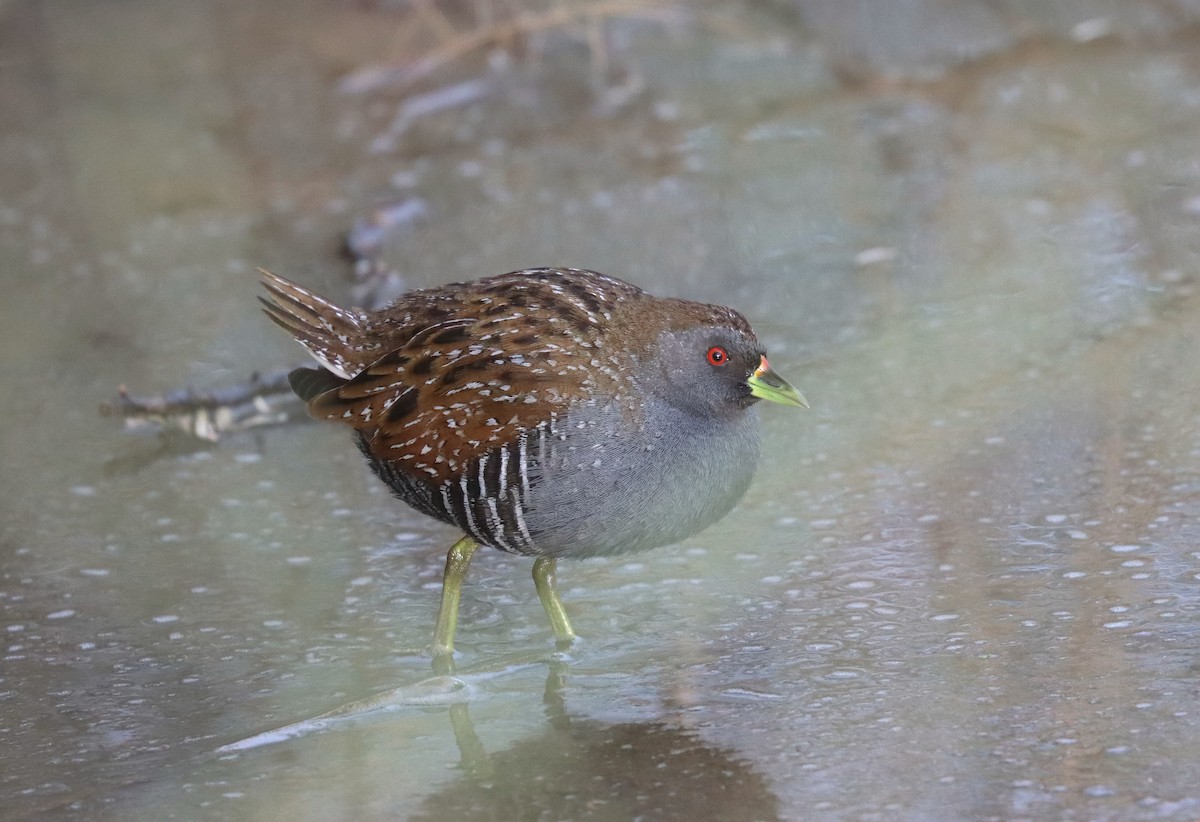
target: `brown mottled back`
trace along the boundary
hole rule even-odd
[[[574,401],[587,397],[631,397],[622,384],[631,372],[621,367],[652,341],[648,337],[678,323],[712,322],[750,331],[743,317],[728,309],[677,300],[660,300],[619,279],[576,269],[535,269],[409,293],[387,308],[370,312],[340,309],[324,299],[272,274],[262,275],[273,301],[263,301],[271,318],[291,331],[329,371],[349,379],[312,397],[308,410],[317,418],[344,422],[362,433],[369,455],[437,485],[449,480],[483,454],[563,412]]]

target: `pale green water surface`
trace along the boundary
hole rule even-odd
[[[822,2],[680,7],[666,19],[634,15],[607,24],[607,62],[596,60],[583,29],[547,30],[507,53],[466,55],[409,90],[338,93],[348,73],[428,48],[428,33],[405,7],[312,0],[253,3],[0,2],[0,412],[0,816],[6,819],[1194,819],[1200,816],[1200,322],[1200,45],[1195,2]],[[262,265],[349,301],[339,238],[381,201],[420,200],[419,218],[389,237],[386,256],[412,287],[547,263],[599,268],[661,293],[734,305],[753,320],[775,366],[807,394],[812,411],[763,408],[767,443],[757,482],[735,513],[686,544],[641,556],[560,564],[560,585],[582,643],[558,655],[523,559],[483,551],[468,578],[459,631],[458,685],[434,679],[426,653],[450,531],[402,507],[371,477],[343,430],[304,424],[227,437],[212,448],[131,436],[96,412],[122,382],[143,394],[187,384],[211,388],[299,360],[302,353],[257,312],[253,268]],[[384,694],[387,706],[370,714],[311,721],[350,702]],[[467,83],[443,110],[406,109],[414,97]]]

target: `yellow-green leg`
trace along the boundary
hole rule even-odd
[[[447,555],[441,601],[436,624],[432,651],[435,657],[452,655],[462,585],[473,554],[479,546],[478,542],[470,537],[464,536],[451,547]]]
[[[576,637],[557,590],[556,583],[556,559],[549,557],[541,557],[535,561],[533,568],[533,577],[539,597],[550,621],[558,642],[565,643],[572,642]]]

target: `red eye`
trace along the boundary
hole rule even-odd
[[[723,366],[727,364],[728,358],[728,352],[722,347],[718,346],[714,346],[707,350],[706,358],[710,365],[717,366]]]

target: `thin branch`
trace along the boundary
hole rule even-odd
[[[437,8],[436,3],[431,0],[412,0],[412,5],[418,16],[432,28],[443,41],[454,39],[457,35],[457,30],[445,15]]]
[[[126,429],[131,432],[177,430],[198,439],[215,442],[224,434],[262,426],[280,424],[304,415],[303,406],[293,393],[287,379],[290,369],[282,369],[265,375],[253,374],[247,381],[206,392],[185,388],[150,397],[134,397],[121,385],[116,401],[101,405],[100,413],[105,416],[121,417]]]
[[[591,55],[592,81],[593,92],[598,92],[602,90],[608,81],[609,71],[609,57],[604,27],[604,19],[591,15],[586,21],[586,32],[589,50]]]
[[[340,82],[339,88],[343,93],[362,94],[393,85],[408,86],[472,52],[551,29],[560,28],[582,21],[589,24],[600,23],[606,18],[625,17],[671,22],[678,18],[681,11],[678,3],[659,0],[600,0],[577,5],[558,5],[536,13],[521,12],[508,19],[498,21],[458,35],[451,41],[438,47],[414,62],[367,67],[349,75]]]

